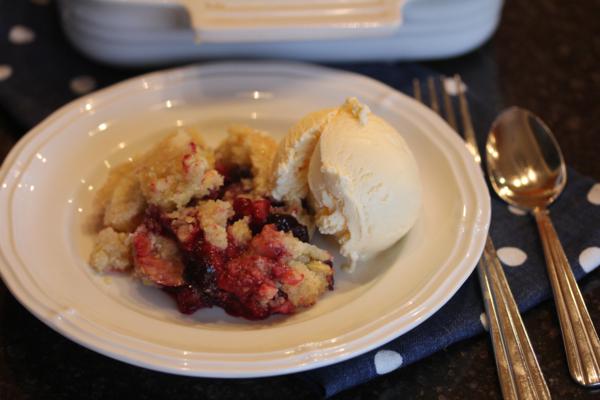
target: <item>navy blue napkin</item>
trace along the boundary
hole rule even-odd
[[[66,41],[61,32],[55,9],[43,1],[27,2],[13,1],[0,4],[0,109],[11,116],[25,128],[30,128],[50,113],[67,102],[90,91],[144,72],[140,70],[120,70],[96,64],[80,56]],[[297,375],[312,384],[321,395],[329,396],[412,363],[452,344],[483,332],[486,326],[477,275],[473,274],[446,305],[421,325],[399,338],[379,348],[345,362]],[[549,297],[550,293],[541,246],[533,220],[493,197],[491,233],[505,266],[506,274],[521,310],[527,310]],[[568,183],[564,193],[551,209],[556,228],[577,278],[580,278],[600,264],[600,184],[569,169]],[[336,67],[368,75],[410,95],[412,77],[423,79],[435,73],[419,64],[372,63],[368,64],[340,64]],[[486,86],[486,81],[477,82],[466,77],[467,82],[475,82],[472,89],[467,91],[480,144],[484,142],[485,133],[501,103],[499,94]],[[478,93],[485,93],[485,99],[479,98]]]

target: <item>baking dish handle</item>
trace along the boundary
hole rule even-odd
[[[392,34],[402,23],[402,9],[406,0],[229,0],[175,0],[186,9],[190,17],[190,23],[196,34],[197,41],[206,43],[249,42],[357,38]]]

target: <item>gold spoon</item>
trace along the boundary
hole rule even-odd
[[[542,120],[527,110],[513,107],[506,110],[497,117],[491,128],[486,145],[488,171],[492,185],[500,198],[513,205],[531,212],[536,220],[541,239],[562,333],[569,369],[572,376],[579,384],[588,387],[600,386],[600,342],[561,244],[551,221],[547,207],[559,196],[566,184],[566,169],[563,157],[558,144],[549,129]]]

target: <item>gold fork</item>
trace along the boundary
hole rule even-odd
[[[536,357],[502,267],[496,256],[496,251],[490,236],[488,235],[483,253],[477,268],[491,336],[502,394],[505,399],[550,399],[550,393]],[[477,163],[481,165],[481,158],[478,149],[466,97],[461,89],[463,85],[459,75],[454,75],[454,82],[458,96],[460,114],[466,145]],[[440,78],[445,117],[450,126],[457,132],[457,122],[450,97],[444,86],[443,78]],[[426,80],[431,107],[437,114],[442,115],[436,87],[436,81],[431,77]],[[413,82],[413,91],[415,99],[423,103],[420,81],[416,78]]]

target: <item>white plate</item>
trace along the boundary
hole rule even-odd
[[[481,252],[491,216],[489,195],[481,174],[460,139],[437,115],[408,97],[376,81],[358,75],[306,65],[273,63],[225,63],[169,70],[132,79],[65,105],[28,133],[9,154],[0,171],[0,272],[9,289],[28,309],[49,326],[82,345],[119,360],[157,370],[195,376],[228,377],[266,376],[305,370],[338,362],[372,349],[416,327],[448,301],[472,271]],[[107,175],[108,167],[124,161],[151,145],[160,135],[180,125],[198,125],[212,145],[223,137],[226,124],[242,122],[280,136],[301,116],[316,109],[339,105],[348,96],[358,97],[397,128],[414,151],[424,183],[424,209],[416,226],[402,241],[351,276],[337,270],[335,291],[327,293],[316,306],[296,315],[253,322],[232,318],[219,309],[202,310],[190,317],[179,314],[171,300],[160,290],[148,288],[128,278],[115,276],[108,278],[94,274],[86,263],[94,236],[85,227],[94,193]]]

